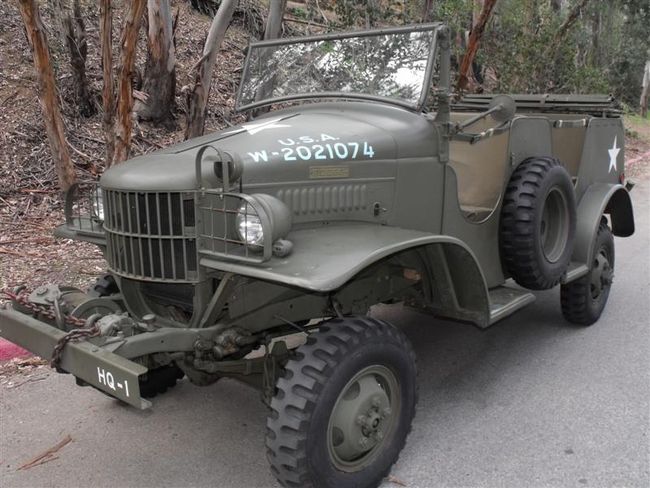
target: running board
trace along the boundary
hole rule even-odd
[[[521,289],[504,286],[500,286],[489,290],[490,310],[490,325],[508,316],[527,305],[535,301],[536,297],[531,292]]]

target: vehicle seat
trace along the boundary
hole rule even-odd
[[[452,141],[450,145],[450,165],[456,173],[458,184],[458,198],[462,212],[467,220],[474,222],[481,222],[489,216],[498,204],[505,182],[508,160],[507,154],[509,135],[509,131],[473,144],[460,141]],[[468,128],[469,132],[478,133],[499,125],[490,119],[486,119],[475,124]],[[462,121],[474,115],[473,113],[452,113],[452,121]]]

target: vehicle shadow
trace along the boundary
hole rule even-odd
[[[442,320],[407,309],[399,305],[375,307],[371,315],[391,322],[404,330],[414,345],[418,358],[420,395],[418,414],[403,459],[423,441],[426,431],[444,432],[452,429],[463,413],[481,410],[505,401],[500,396],[503,383],[524,365],[529,368],[543,359],[545,350],[562,342],[562,338],[582,331],[563,321],[560,311],[558,291],[540,293],[538,301],[519,313],[486,330],[480,330],[471,325]],[[259,393],[251,388],[231,380],[223,380],[210,387],[196,388],[183,381],[175,391],[157,401],[156,410],[165,412],[165,418],[175,420],[169,427],[175,434],[169,441],[188,449],[173,450],[178,462],[204,466],[205,476],[220,480],[223,486],[275,486],[265,459],[264,439],[267,410],[260,401]],[[160,457],[151,459],[151,463],[160,463]],[[161,430],[154,417],[151,422]],[[169,484],[174,485],[174,478],[168,478]]]

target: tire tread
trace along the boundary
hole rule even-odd
[[[267,457],[274,475],[283,486],[293,488],[298,487],[305,488],[314,486],[314,481],[310,477],[307,467],[307,450],[306,446],[308,425],[315,408],[319,393],[335,368],[338,362],[345,358],[356,346],[366,340],[383,336],[387,336],[407,353],[415,364],[415,354],[409,341],[402,333],[386,322],[368,317],[355,317],[353,318],[335,318],[320,327],[319,331],[311,335],[306,343],[300,347],[300,354],[289,360],[284,373],[277,383],[278,391],[284,391],[284,396],[276,393],[271,402],[271,413],[267,420],[267,432],[266,439]],[[392,466],[386,466],[382,477],[387,476]],[[404,440],[399,450],[403,448]]]

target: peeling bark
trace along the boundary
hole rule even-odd
[[[45,31],[40,16],[36,0],[19,0],[19,7],[24,24],[27,36],[33,55],[39,87],[39,100],[41,105],[47,135],[60,186],[63,191],[67,191],[75,182],[75,174],[66,143],[64,126],[58,103],[55,80],[50,59]]]
[[[461,64],[457,86],[457,90],[461,91],[465,89],[468,82],[468,75],[470,70],[484,32],[493,10],[498,0],[484,0],[483,7],[477,22],[473,27],[469,38],[467,50]]]
[[[146,94],[146,101],[136,101],[135,110],[140,118],[159,124],[174,126],[173,111],[175,104],[175,89],[176,85],[175,66],[176,65],[172,14],[169,0],[148,0],[148,57],[145,69],[142,91]]]
[[[87,43],[85,26],[80,0],[73,0],[71,7],[60,0],[52,0],[53,11],[59,28],[61,39],[68,53],[70,61],[73,83],[76,99],[80,114],[87,117],[96,114],[96,109],[86,75]]]
[[[111,0],[100,0],[100,35],[101,59],[103,78],[102,103],[103,113],[102,121],[106,146],[106,167],[110,166],[113,161],[115,146],[114,119],[115,115],[115,97],[113,73],[112,38],[112,11]]]
[[[214,18],[208,33],[201,58],[197,64],[197,72],[194,87],[188,95],[188,103],[187,124],[185,138],[188,139],[202,135],[204,131],[207,103],[211,85],[212,74],[218,53],[239,0],[223,0]]]
[[[115,127],[115,149],[113,164],[121,163],[128,158],[130,149],[132,134],[132,127],[133,93],[132,82],[138,36],[145,5],[145,0],[131,0],[129,6],[122,32],[121,41],[120,67],[118,81],[117,116]]]

